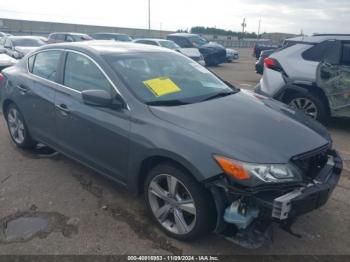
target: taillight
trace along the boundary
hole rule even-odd
[[[276,71],[283,71],[282,67],[280,65],[277,60],[268,57],[264,59],[264,63],[265,67]]]
[[[0,82],[1,82],[5,79],[4,75],[0,73]]]

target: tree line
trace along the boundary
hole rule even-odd
[[[209,27],[197,26],[196,27],[192,27],[190,30],[191,33],[199,34],[218,35],[227,36],[231,36],[241,38],[257,38],[257,34],[255,32],[251,33],[249,32],[245,32],[244,34],[241,32],[237,32],[230,30],[226,30],[213,27]],[[186,30],[178,30],[178,32],[189,32]]]

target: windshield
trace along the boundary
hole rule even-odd
[[[197,46],[201,46],[210,43],[207,40],[199,36],[192,36],[189,38],[192,43]]]
[[[128,42],[132,41],[131,37],[127,35],[117,35],[115,38],[116,40],[124,42]]]
[[[23,38],[17,38],[12,40],[14,46],[31,47],[38,47],[44,45],[46,43],[39,39]]]
[[[128,87],[139,99],[147,104],[160,105],[169,105],[193,103],[199,102],[227,94],[231,94],[234,91],[204,67],[190,59],[174,52],[153,53],[141,53],[126,55],[106,56],[106,59]]]
[[[163,47],[174,50],[176,49],[180,49],[180,47],[175,43],[171,41],[159,41],[160,45]]]
[[[76,41],[82,41],[93,40],[93,38],[88,35],[71,35],[74,39]]]

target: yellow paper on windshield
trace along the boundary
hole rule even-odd
[[[176,85],[170,78],[166,77],[160,77],[162,78],[157,78],[149,80],[147,80],[143,82],[156,97],[159,97],[174,93],[181,92],[181,88]]]

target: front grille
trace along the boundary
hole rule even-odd
[[[327,164],[330,147],[330,145],[328,145],[321,148],[315,150],[292,158],[292,162],[301,170],[304,175],[304,179],[307,181],[312,181],[319,173],[325,166]]]

